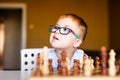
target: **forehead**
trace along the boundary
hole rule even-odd
[[[59,18],[57,22],[57,25],[64,26],[73,27],[71,26],[76,27],[77,26],[76,22],[71,18]]]

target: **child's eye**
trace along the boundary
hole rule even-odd
[[[61,28],[61,33],[66,34],[69,32],[69,28]]]

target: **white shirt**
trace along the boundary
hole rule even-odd
[[[52,66],[55,68],[57,68],[58,62],[57,63],[58,58],[55,53],[55,51],[56,50],[52,49],[50,50],[49,50],[48,54],[48,58],[51,59],[52,59]],[[72,59],[70,61],[70,66],[72,69],[73,65],[74,59],[80,60],[78,59],[83,58],[84,52],[85,51],[79,49],[75,51],[73,57],[72,55]]]

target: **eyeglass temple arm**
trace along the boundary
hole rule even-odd
[[[78,39],[79,39],[79,37],[75,32],[71,31],[74,36]]]

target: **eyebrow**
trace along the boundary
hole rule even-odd
[[[55,24],[61,27],[66,27],[71,29],[69,25],[63,25]]]

